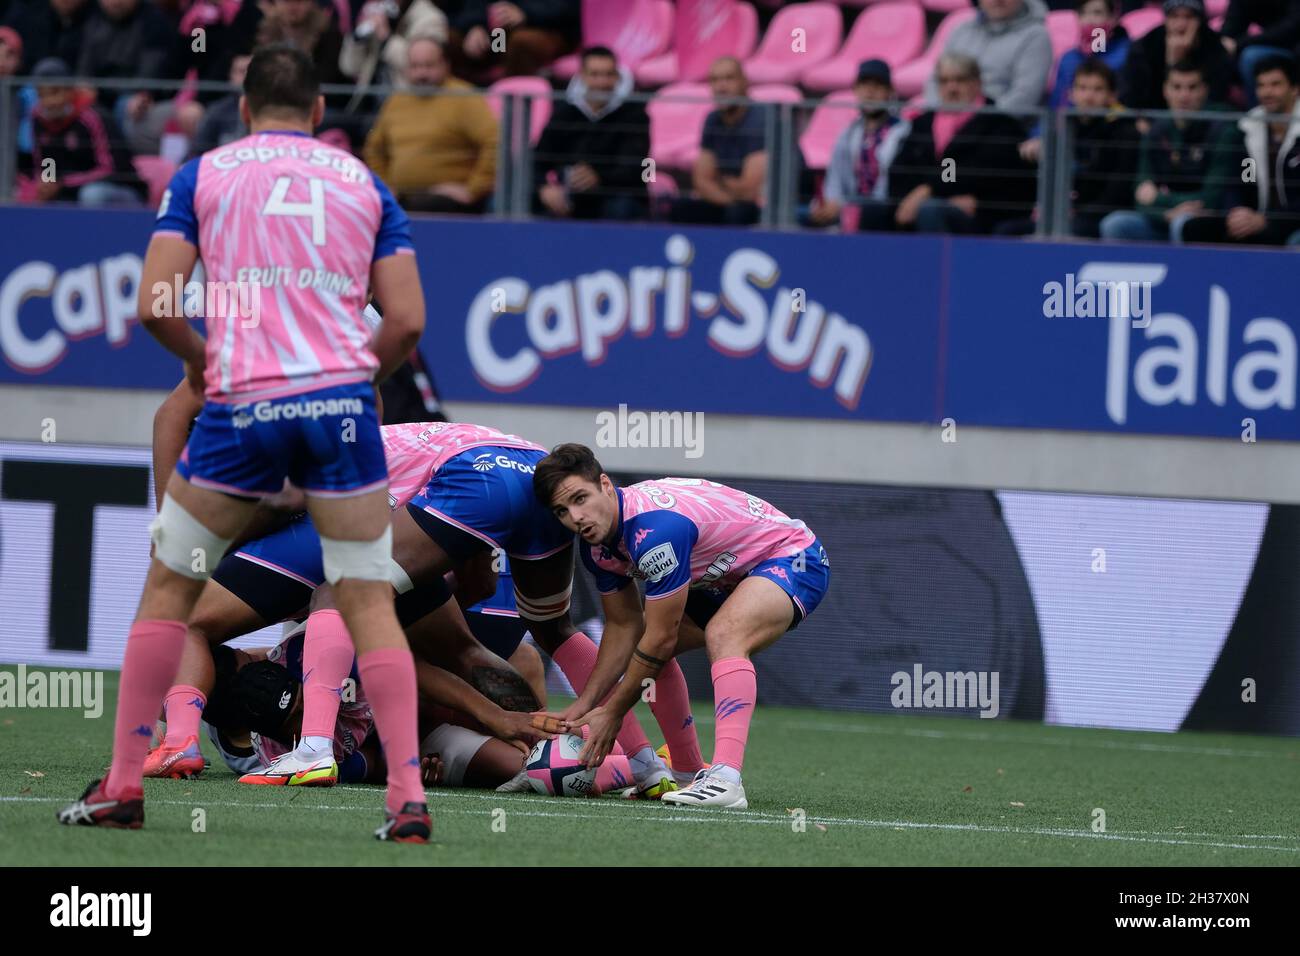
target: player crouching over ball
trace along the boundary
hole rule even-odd
[[[590,733],[580,758],[587,766],[598,766],[610,752],[616,730],[645,687],[676,654],[702,646],[708,649],[715,692],[715,747],[712,765],[699,771],[689,788],[662,795],[663,802],[692,806],[748,807],[740,774],[750,722],[756,701],[756,674],[750,659],[813,612],[827,592],[831,572],[824,547],[802,521],[790,518],[764,500],[713,481],[672,477],[617,488],[588,447],[567,443],[554,449],[536,468],[533,487],[538,500],[551,509],[565,527],[581,536],[580,557],[600,589],[606,622],[595,670],[578,699],[560,715],[569,730],[588,725]],[[644,605],[632,579],[645,581]]]

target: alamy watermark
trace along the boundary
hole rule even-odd
[[[1131,318],[1133,328],[1148,328],[1151,322],[1152,282],[1119,278],[1111,279],[1092,279],[1086,273],[1078,277],[1073,273],[1067,273],[1064,282],[1050,281],[1043,285],[1043,315],[1048,318]]]
[[[54,671],[34,670],[29,673],[25,664],[18,664],[16,671],[0,670],[0,709],[81,709],[86,719],[96,719],[103,714],[103,671]]]
[[[999,692],[999,671],[936,672],[924,670],[922,663],[915,663],[911,672],[897,671],[891,675],[891,684],[894,688],[889,697],[894,708],[955,709],[979,708],[981,718],[997,718],[1000,709]]]
[[[597,430],[596,445],[603,448],[683,448],[686,459],[700,458],[703,452],[704,428],[704,416],[703,412],[629,411],[627,404],[620,404],[617,411],[602,411],[596,415]]]

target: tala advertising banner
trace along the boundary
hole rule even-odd
[[[1292,253],[1143,245],[1060,244],[937,237],[798,234],[744,230],[423,219],[413,227],[429,311],[423,350],[444,399],[584,406],[618,406],[816,418],[939,423],[1216,437],[1300,441],[1296,414],[1297,261]],[[0,382],[99,387],[170,388],[180,370],[135,322],[136,285],[152,221],[145,212],[11,209],[0,210],[0,227],[19,240],[0,248]]]

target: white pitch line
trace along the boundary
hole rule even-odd
[[[1070,839],[1104,840],[1150,844],[1274,851],[1300,853],[1300,847],[1279,846],[1172,839],[1153,839],[1141,836],[1055,828],[1029,828],[965,824],[807,816],[806,821],[817,824],[877,829],[907,829],[1042,836]],[[788,825],[792,818],[773,814],[739,813],[723,810],[705,814],[706,808],[696,808],[684,815],[675,813],[623,814],[619,819],[653,822],[731,823],[765,825]],[[374,807],[315,805],[301,805],[288,801],[284,803],[250,803],[202,800],[185,801],[152,799],[150,803],[190,807],[260,808],[297,809],[315,811],[373,812]],[[511,809],[513,815],[532,817],[610,820],[609,814]],[[0,802],[62,802],[72,798],[0,796]],[[478,812],[467,809],[443,807],[440,812],[468,816],[483,816]],[[583,810],[599,805],[582,801]],[[497,794],[496,800],[511,798],[512,794]]]
[[[989,742],[1090,748],[1237,757],[1287,759],[1281,752],[1189,746],[1185,745],[1116,741],[1097,741],[1093,742],[1046,737],[1019,736],[960,731],[904,729],[895,730],[851,724],[825,724],[812,722],[784,721],[769,718],[768,727],[774,724],[783,728],[802,731],[825,731],[885,736],[897,736]]]

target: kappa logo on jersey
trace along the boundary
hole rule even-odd
[[[650,533],[654,530],[650,528],[642,528],[637,531],[634,537],[633,546],[635,547],[640,545]]]
[[[644,554],[638,562],[638,568],[650,582],[654,583],[659,581],[678,567],[679,562],[672,544],[668,542],[652,549]]]

